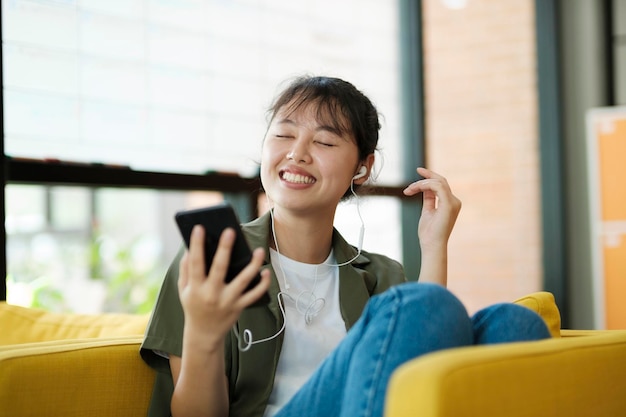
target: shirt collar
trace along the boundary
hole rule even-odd
[[[266,249],[265,265],[270,263],[269,247],[271,232],[271,217],[269,211],[251,222],[242,225],[246,239],[251,249],[262,247]],[[332,244],[337,263],[340,264],[350,261],[354,265],[363,265],[370,262],[367,256],[362,253],[357,257],[358,249],[348,243],[336,229],[333,230]]]
[[[338,231],[334,228],[332,242],[337,264],[350,263],[340,267],[340,280],[339,284],[340,306],[344,320],[348,329],[358,320],[366,303],[370,296],[364,281],[364,266],[370,263],[370,259],[363,252],[357,256],[358,249],[347,243]],[[272,281],[269,289],[270,301],[269,308],[276,317],[281,320],[277,298],[280,288],[271,264],[269,246],[271,231],[271,216],[268,212],[258,218],[241,226],[251,249],[262,247],[266,250],[265,268],[270,268],[272,275]]]

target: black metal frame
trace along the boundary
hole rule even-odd
[[[615,65],[616,37],[614,31],[614,24],[613,17],[614,9],[613,0],[603,0],[603,14],[604,44],[607,50],[606,50],[604,55],[605,59],[605,76],[606,84],[605,88],[606,102],[607,107],[616,105],[616,88]]]
[[[564,195],[563,138],[560,74],[560,48],[558,15],[559,7],[559,0],[535,0],[538,95],[541,194],[543,275],[543,288],[553,294],[560,308],[562,322],[566,327],[569,320],[568,307],[566,231]]]
[[[129,188],[164,190],[205,190],[222,192],[239,203],[242,213],[257,213],[258,195],[263,191],[259,177],[244,178],[237,175],[225,173],[214,173],[199,175],[138,171],[126,168],[113,167],[101,164],[50,162],[40,160],[5,157],[1,158],[2,166],[3,184],[34,184],[46,186],[66,185],[71,186]],[[402,194],[403,186],[365,186],[362,193],[372,196],[387,196],[408,200],[412,198]],[[2,258],[2,267],[6,278],[6,232],[3,221]],[[0,300],[6,300],[6,279],[0,279]],[[4,220],[4,204],[2,204],[2,215]],[[4,194],[4,185],[1,192]]]
[[[415,169],[419,166],[425,166],[425,119],[424,96],[423,57],[423,42],[422,1],[406,0],[401,0],[399,4],[400,42],[401,69],[402,101],[402,111],[403,175],[406,182],[412,181],[415,177]],[[412,280],[418,280],[421,264],[421,254],[417,232],[422,204],[420,199],[402,201],[401,209],[403,265],[407,277]]]
[[[2,136],[0,142],[0,183],[2,186],[0,192],[0,217],[2,220],[0,242],[0,301],[6,300],[6,278],[7,274],[6,261],[6,235],[5,220],[6,216],[5,209],[5,196],[6,172],[7,170],[4,155],[4,126],[3,122],[4,118],[4,98],[3,94],[4,90],[3,78],[3,43],[0,35],[0,112],[0,133]],[[0,9],[0,34],[2,33],[2,12]]]

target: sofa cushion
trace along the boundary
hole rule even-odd
[[[549,330],[552,337],[560,337],[560,328],[561,326],[560,313],[555,301],[553,294],[549,292],[542,291],[529,294],[514,301],[515,304],[519,304],[532,310],[539,314],[545,322]]]
[[[52,416],[75,417],[125,417],[146,416],[155,374],[139,357],[138,352],[142,339],[141,335],[123,337],[74,339],[0,346],[0,417]]]
[[[150,315],[117,314],[111,313],[94,315],[82,314],[54,313],[38,309],[22,307],[0,302],[0,321],[2,328],[9,330],[0,332],[0,345],[7,345],[56,340],[124,336],[142,336],[145,330]]]
[[[388,387],[385,416],[402,417],[496,417],[565,416],[569,417],[626,416],[626,402],[623,397],[626,389],[626,330],[615,330],[606,332],[590,331],[571,337],[554,338],[546,340],[453,348],[424,355],[403,365],[394,373]]]

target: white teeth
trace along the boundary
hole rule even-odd
[[[284,172],[282,176],[283,180],[292,183],[307,184],[311,184],[315,182],[315,180],[311,177],[291,173],[287,172]]]

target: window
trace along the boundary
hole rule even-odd
[[[12,0],[3,3],[3,35],[5,126],[5,153],[13,156],[58,159],[126,165],[138,170],[202,173],[209,171],[230,171],[253,177],[265,127],[264,112],[282,80],[304,73],[321,73],[343,77],[364,90],[378,105],[386,120],[383,133],[386,158],[393,162],[398,152],[397,13],[395,2],[359,1],[296,3],[281,0],[249,1],[194,1],[130,0],[126,2],[98,0],[81,1]],[[398,180],[395,164],[390,162],[380,178],[389,181]]]
[[[127,173],[142,171],[192,174],[227,172],[253,178],[265,128],[264,112],[282,80],[304,73],[321,73],[345,78],[363,90],[373,100],[383,115],[379,183],[392,184],[400,182],[400,144],[397,3],[366,0],[295,2],[284,0],[244,1],[162,0],[15,0],[2,2],[4,138],[5,154],[15,158],[32,158],[49,165],[64,161],[130,168]],[[83,187],[80,177],[73,186],[9,184],[6,188],[8,300],[59,310],[86,311],[107,310],[146,311],[180,242],[171,217],[176,210],[217,201],[225,196],[187,191]],[[400,259],[399,214],[398,201],[387,197],[368,197],[361,201],[366,228],[364,247]],[[351,202],[340,208],[337,223],[347,239],[356,243],[359,226]],[[390,216],[375,215],[382,210]]]

